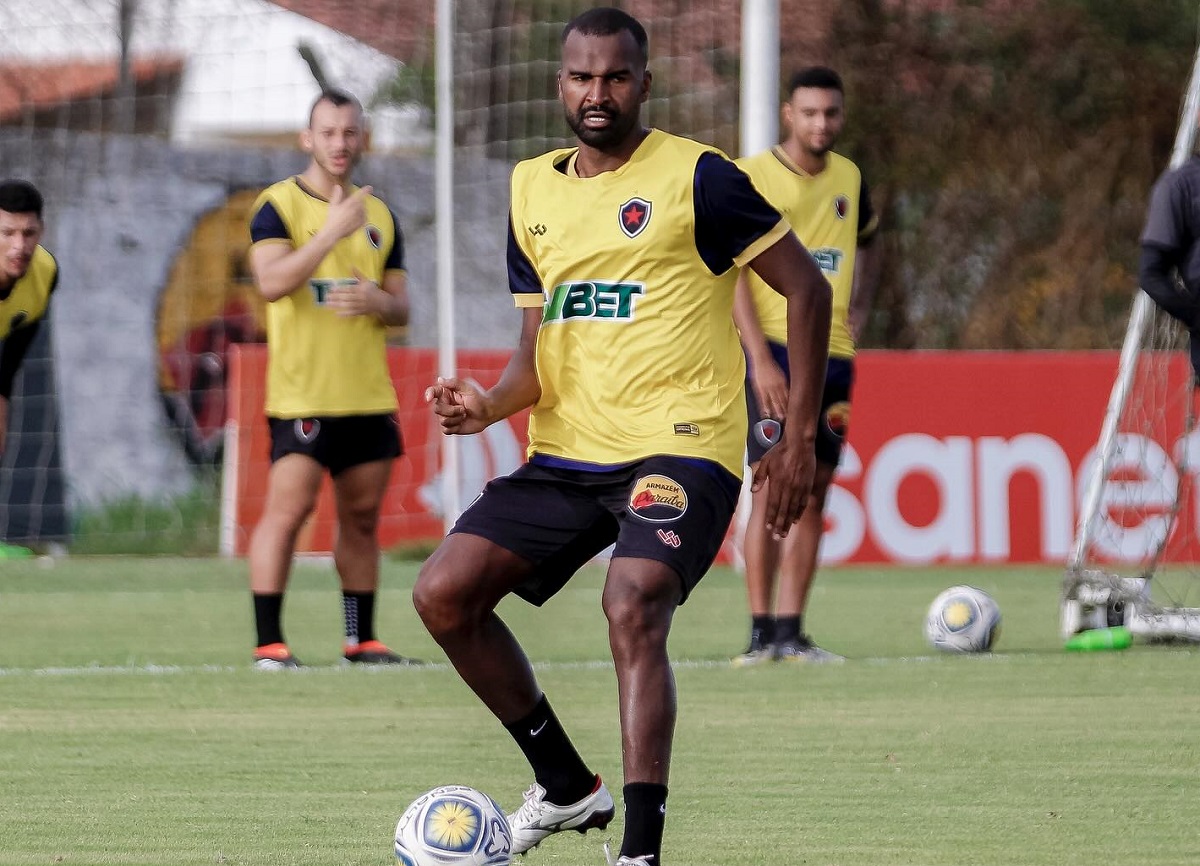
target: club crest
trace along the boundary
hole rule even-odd
[[[382,241],[382,235],[380,229],[374,225],[368,224],[365,228],[366,235],[369,242],[374,249],[380,249]]]
[[[836,215],[838,219],[842,220],[846,219],[850,209],[850,202],[847,196],[843,195],[839,195],[835,197],[833,204]]]
[[[619,221],[621,229],[627,237],[633,238],[640,234],[649,223],[653,204],[641,198],[633,197],[619,208]]]
[[[320,421],[317,419],[295,419],[294,432],[297,439],[304,444],[309,444],[319,435],[320,429]]]
[[[779,440],[782,432],[782,425],[779,421],[770,418],[766,418],[756,422],[752,428],[753,434],[759,445],[765,448],[769,448],[776,444]]]

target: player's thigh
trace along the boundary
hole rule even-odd
[[[485,538],[465,532],[457,532],[447,536],[422,566],[413,592],[414,604],[424,620],[441,622],[471,617],[473,613],[492,610],[502,598],[515,590],[532,572],[534,563]]]
[[[510,475],[489,482],[484,491],[458,520],[451,533],[475,535],[509,551],[532,566],[512,591],[531,603],[541,605],[561,589],[576,571],[615,541],[619,524],[606,503],[605,493],[625,486],[620,482],[614,482],[609,474],[552,469],[526,463]]]
[[[354,465],[333,476],[335,499],[339,522],[344,524],[349,521],[363,521],[374,522],[377,518],[390,481],[393,461],[389,458]]]
[[[264,516],[280,520],[289,524],[299,525],[312,510],[315,505],[324,470],[314,459],[303,454],[294,453],[284,455],[273,462],[269,470]]]
[[[714,464],[704,467],[694,461],[660,455],[641,462],[618,516],[620,528],[613,554],[614,558],[646,559],[664,564],[674,573],[679,604],[683,602],[712,565],[723,543],[736,507],[742,481]]]

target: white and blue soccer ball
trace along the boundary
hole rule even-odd
[[[396,825],[394,851],[401,866],[509,866],[511,861],[512,836],[505,814],[492,798],[469,786],[449,785],[436,788],[421,795],[406,809]]]
[[[1001,614],[998,604],[989,594],[975,587],[964,585],[949,587],[937,596],[930,607],[926,618],[924,631],[927,640],[934,649],[956,653],[978,653],[990,651],[998,638],[1000,630]]]

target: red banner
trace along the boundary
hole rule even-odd
[[[1063,562],[1070,550],[1080,496],[1080,470],[1095,443],[1116,370],[1117,353],[862,352],[859,356],[848,447],[829,499],[823,557],[828,562],[956,563]],[[392,349],[389,358],[401,403],[400,418],[407,455],[398,461],[383,512],[380,536],[385,547],[436,539],[441,536],[440,435],[421,394],[437,373],[433,350]],[[251,529],[261,512],[268,467],[268,435],[261,411],[265,348],[243,345],[232,353],[224,551],[243,556]],[[487,479],[515,468],[524,459],[524,415],[462,440],[460,502],[468,504]],[[486,386],[495,382],[508,357],[507,351],[459,352],[460,372]],[[301,550],[328,551],[334,534],[329,489],[302,537]]]

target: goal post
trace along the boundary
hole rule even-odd
[[[1200,640],[1200,487],[1195,476],[1200,469],[1200,436],[1196,429],[1197,381],[1184,350],[1189,335],[1139,288],[1135,293],[1114,382],[1096,446],[1086,465],[1074,544],[1066,566],[1061,595],[1061,628],[1064,638],[1081,631],[1122,624],[1145,640]],[[1181,166],[1193,153],[1200,114],[1200,53],[1198,49],[1184,99],[1169,168]]]

